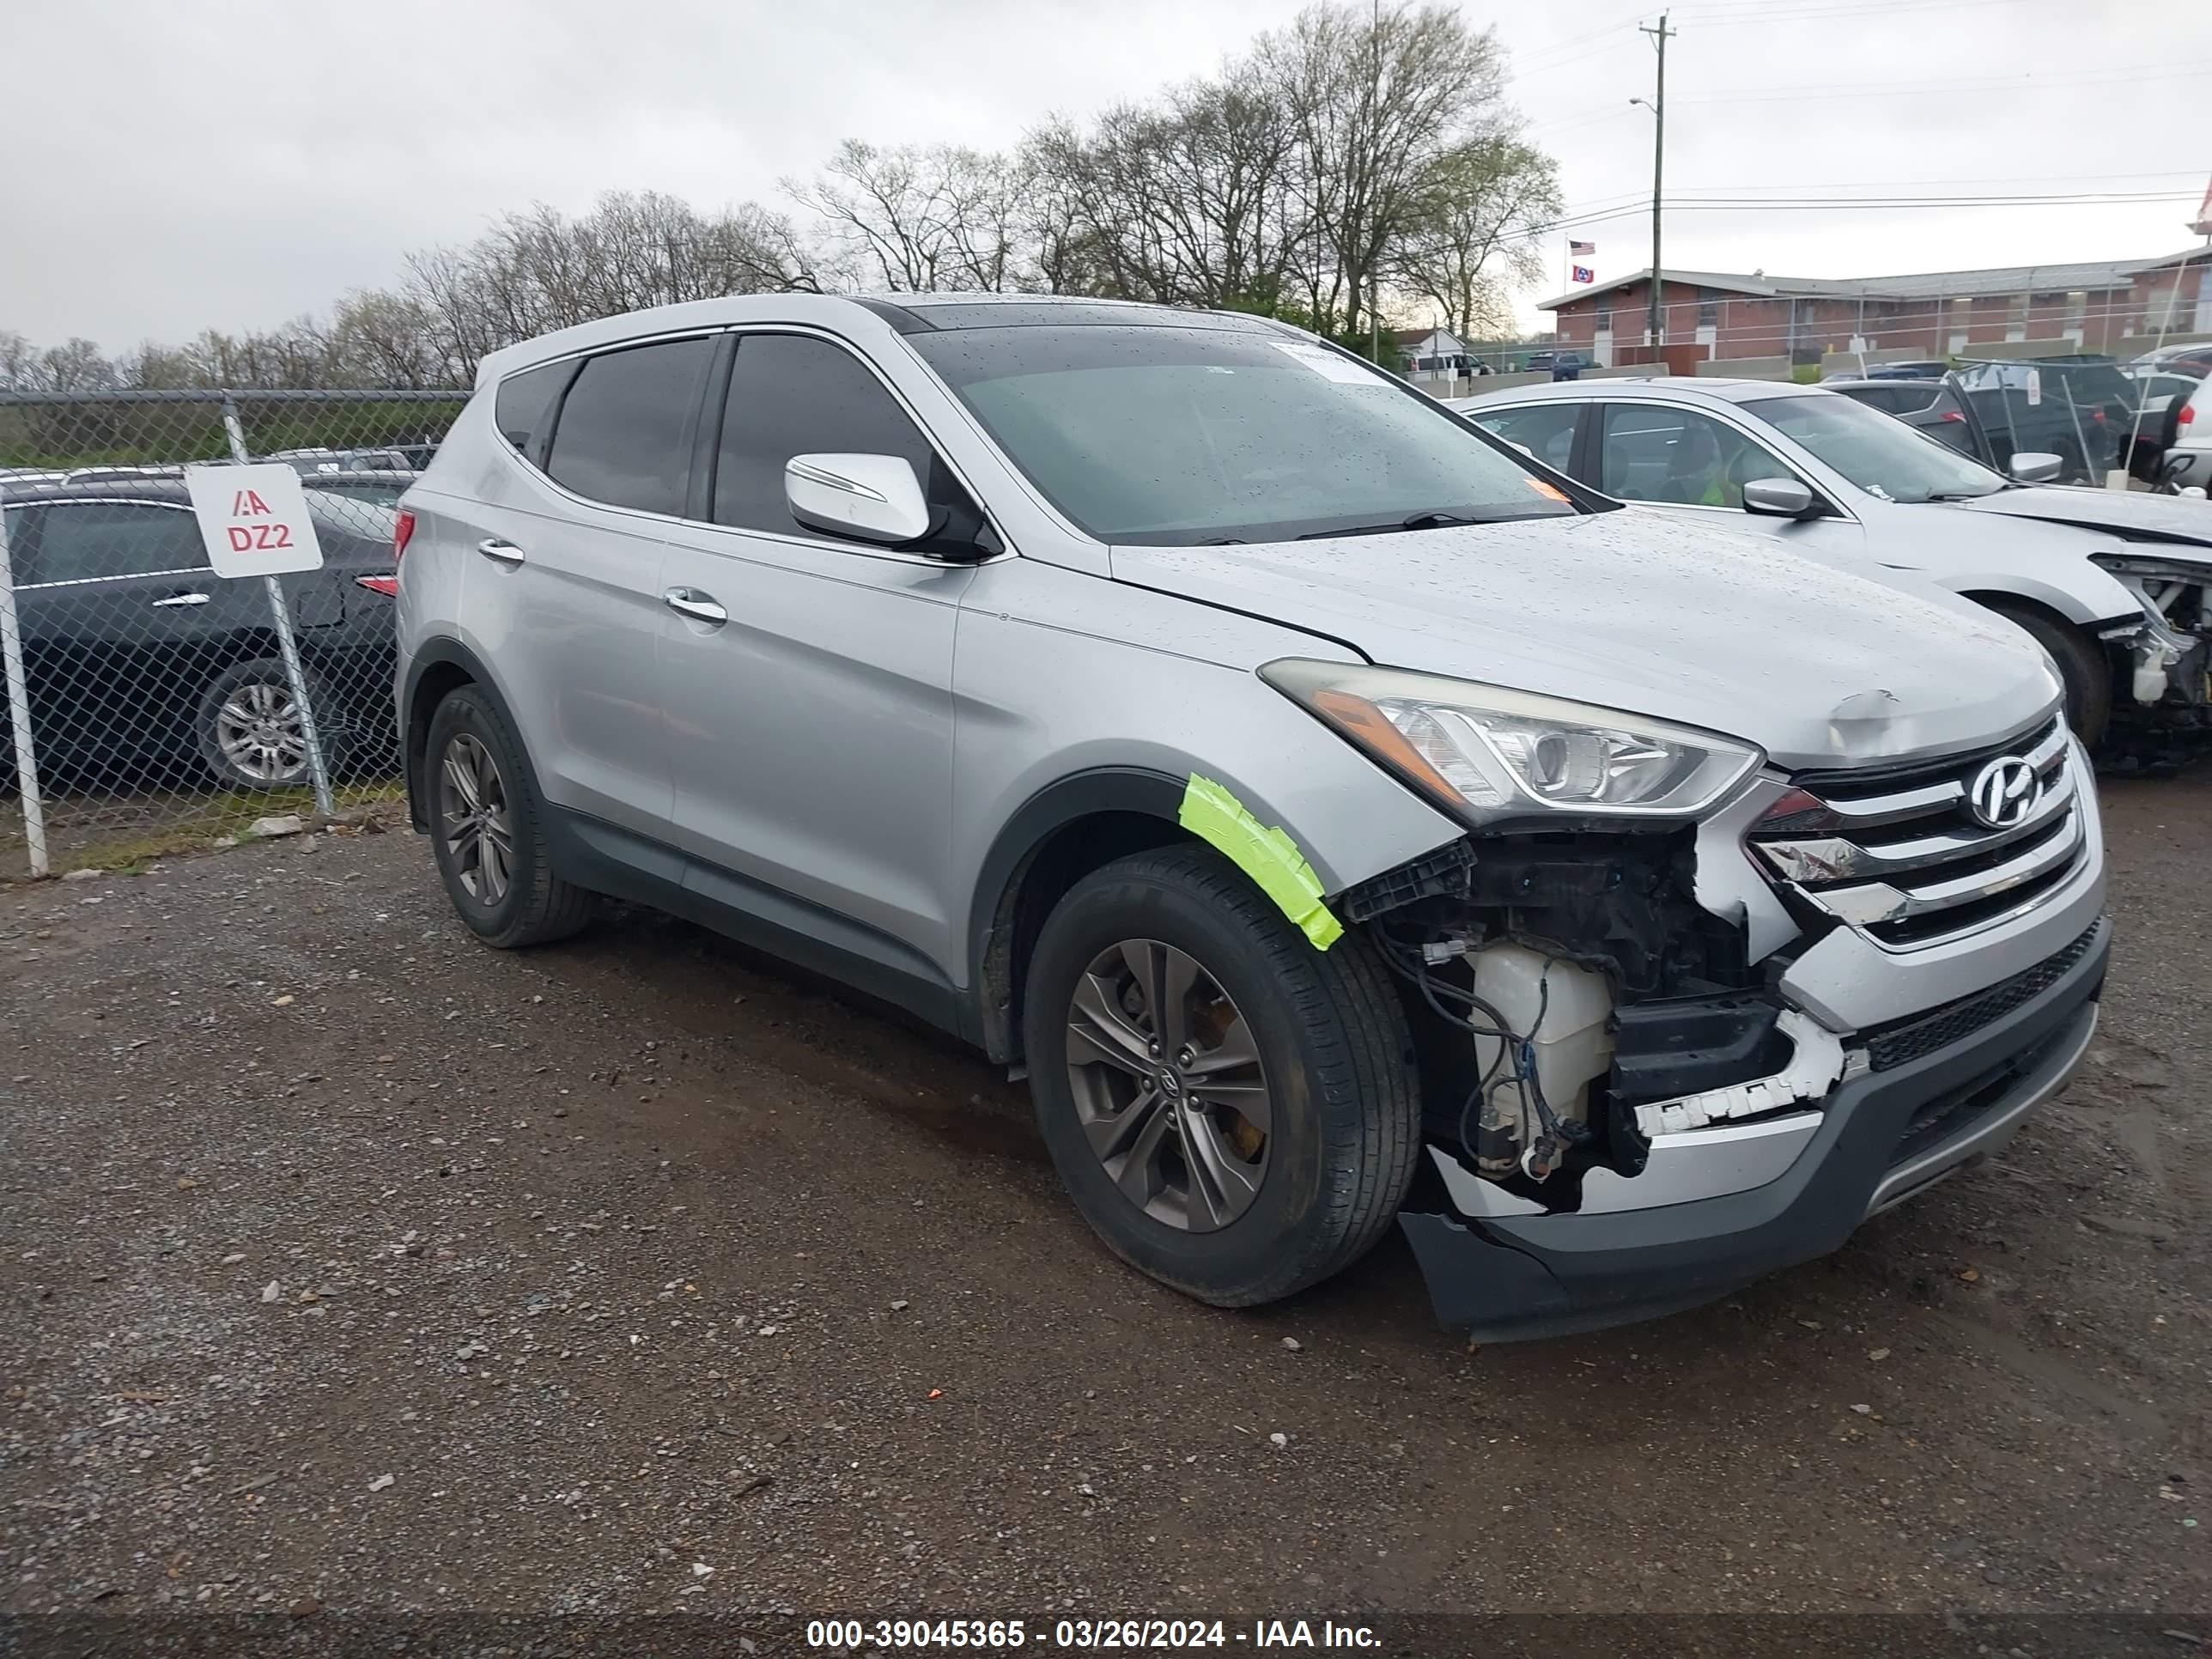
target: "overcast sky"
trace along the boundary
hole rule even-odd
[[[12,0],[0,113],[0,323],[45,344],[82,334],[109,348],[270,325],[399,276],[403,251],[471,238],[496,213],[538,200],[578,210],[604,190],[664,189],[708,208],[749,198],[778,204],[778,178],[810,172],[841,138],[1001,146],[1051,111],[1079,114],[1205,70],[1296,11],[1296,0]],[[1684,0],[1669,52],[1668,193],[2188,192],[2190,202],[1912,211],[1669,211],[1668,265],[1824,276],[2151,255],[2179,249],[2212,164],[2212,5],[2177,0]],[[1514,60],[1513,100],[1561,165],[1570,210],[1621,204],[1625,215],[1571,233],[1596,242],[1601,277],[1648,264],[1651,119],[1626,100],[1650,90],[1653,55],[1627,0],[1533,5],[1462,0],[1470,22],[1496,25]]]

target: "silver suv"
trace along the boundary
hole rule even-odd
[[[602,893],[690,915],[918,1013],[1029,1076],[1042,1135],[1079,1209],[1109,1247],[1146,1274],[1221,1306],[1267,1303],[1338,1272],[1400,1222],[1446,1322],[1490,1336],[1595,1326],[1694,1304],[1836,1247],[1864,1217],[1996,1146],[2069,1076],[2089,1042],[2107,951],[2102,850],[2089,776],[2045,655],[2011,626],[1947,593],[1884,587],[1749,538],[1620,507],[1307,334],[1254,318],[1072,300],[738,297],[605,319],[500,352],[402,512],[399,689],[413,808],[459,916],[491,945],[527,946],[573,933]]]

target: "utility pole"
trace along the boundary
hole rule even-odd
[[[1656,94],[1650,105],[1655,117],[1654,186],[1652,195],[1652,244],[1649,319],[1650,342],[1655,354],[1663,341],[1664,325],[1662,296],[1662,234],[1664,138],[1665,65],[1667,42],[1680,32],[1670,30],[1668,13],[1662,13],[1657,27],[1639,26],[1639,30],[1653,39],[1657,54]]]
[[[1380,0],[1370,0],[1370,52],[1371,66],[1368,95],[1370,100],[1379,98],[1381,66]],[[1370,270],[1369,307],[1370,315],[1370,362],[1381,367],[1379,299],[1379,271]],[[1368,126],[1371,133],[1373,123],[1370,118]]]

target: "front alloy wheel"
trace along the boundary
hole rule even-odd
[[[497,766],[483,741],[465,731],[452,736],[441,757],[438,799],[438,830],[444,841],[454,878],[471,897],[488,908],[499,906],[510,888],[514,864],[513,838],[507,789]]]
[[[1216,980],[1191,955],[1155,939],[1127,939],[1096,955],[1076,984],[1068,1014],[1067,1072],[1079,1121],[1091,1146],[1121,1195],[1155,1220],[1187,1231],[1206,1232],[1226,1226],[1249,1210],[1266,1178],[1273,1123],[1270,1090],[1250,1025]]]
[[[1386,969],[1370,939],[1349,934],[1322,953],[1242,871],[1210,846],[1178,843],[1130,854],[1085,875],[1060,897],[1038,932],[1027,963],[1020,1019],[1040,1131],[1059,1174],[1086,1220],[1111,1250],[1157,1280],[1218,1306],[1249,1306],[1278,1299],[1340,1270],[1389,1230],[1415,1172],[1421,1113],[1410,1032]]]

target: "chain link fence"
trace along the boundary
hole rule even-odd
[[[466,401],[466,392],[179,392],[0,395],[0,877],[120,868],[242,834],[262,817],[327,816],[401,793],[393,698],[396,506]],[[299,473],[324,560],[320,569],[277,577],[224,580],[211,570],[186,489],[187,465],[282,460]]]

